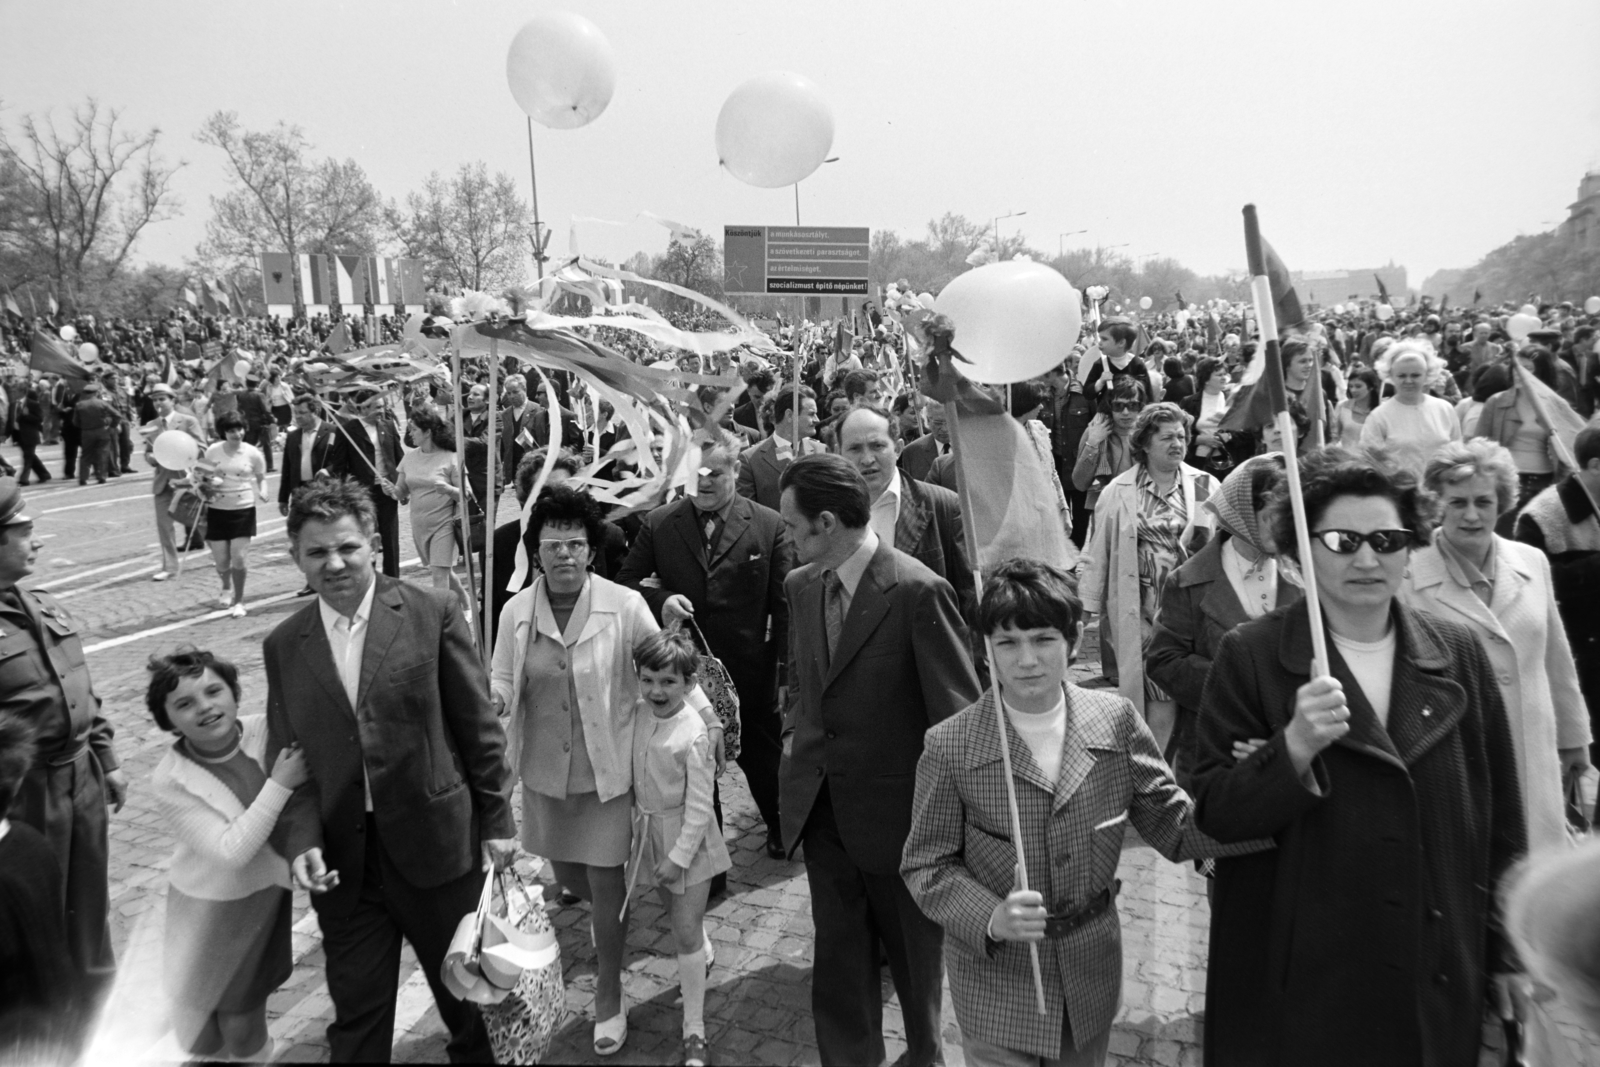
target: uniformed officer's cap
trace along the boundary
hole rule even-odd
[[[33,522],[33,519],[24,513],[23,493],[16,479],[4,476],[0,481],[0,527]]]

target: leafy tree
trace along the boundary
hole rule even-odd
[[[24,116],[16,137],[0,129],[0,271],[16,283],[45,282],[66,306],[74,307],[78,294],[87,294],[93,306],[99,289],[124,266],[146,225],[173,217],[179,205],[171,180],[183,163],[169,165],[159,156],[160,128],[140,132],[128,129],[119,110],[102,107],[91,97],[73,111],[66,129],[59,129],[53,117]]]
[[[463,163],[452,178],[444,178],[436,171],[427,178],[421,192],[408,194],[403,209],[392,205],[385,212],[387,227],[407,255],[422,259],[429,287],[457,287],[490,292],[525,282],[531,214],[510,176],[501,171],[491,178],[484,162]]]
[[[666,252],[653,258],[648,276],[658,280],[681,286],[720,300],[724,299],[722,249],[713,238],[702,234],[692,242],[675,240],[670,243]],[[669,294],[661,294],[667,306],[675,310],[687,310],[693,302]]]
[[[1588,296],[1600,293],[1600,249],[1585,250],[1559,229],[1534,235],[1522,235],[1488,253],[1474,266],[1453,274],[1454,280],[1444,287],[1454,307],[1471,304],[1474,292],[1481,292],[1484,302],[1491,305],[1507,302],[1522,303],[1535,293],[1549,301],[1572,300],[1579,303]],[[1424,292],[1436,284],[1431,277],[1424,285]]]
[[[227,158],[227,172],[232,188],[224,196],[211,198],[213,213],[197,256],[203,264],[246,266],[262,252],[371,254],[377,250],[377,237],[383,222],[383,201],[355,160],[313,159],[312,146],[299,127],[281,123],[267,132],[242,129],[235,112],[218,112],[208,118],[195,139],[222,150]],[[295,275],[297,297],[304,301]]]

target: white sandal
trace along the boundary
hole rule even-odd
[[[609,1019],[595,1022],[593,1037],[593,1049],[596,1054],[602,1056],[611,1056],[621,1050],[627,1038],[627,1007],[625,994],[618,1014]]]

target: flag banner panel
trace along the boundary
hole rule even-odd
[[[285,253],[263,253],[260,257],[260,265],[262,280],[263,302],[268,305],[292,305],[294,301],[294,284],[293,279],[294,259]]]

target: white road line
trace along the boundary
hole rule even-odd
[[[73,574],[53,577],[50,581],[40,585],[31,587],[34,591],[49,591],[65,584],[69,584],[94,575],[135,565],[143,562],[149,557],[141,556],[93,568]]]
[[[159,554],[148,554],[66,575],[54,575],[44,584],[28,587],[40,591],[51,591],[64,585],[73,583],[100,573],[141,564],[153,559],[159,560]],[[267,520],[258,524],[258,537],[267,532],[274,532],[278,526],[286,526],[286,518],[279,517]],[[202,560],[207,555],[204,549],[183,554],[186,565],[193,560]],[[110,583],[97,583],[96,587]],[[153,571],[157,568],[151,567],[148,571]],[[157,547],[155,544],[146,547]],[[264,558],[275,558],[273,555]]]
[[[113,576],[91,584],[74,588],[55,594],[57,600],[66,599],[85,593],[93,591],[146,574],[155,573],[162,564],[158,562],[145,565],[135,570]]]
[[[157,636],[206,622],[229,617],[229,609],[223,608],[214,610],[199,616],[129,634],[107,639],[85,647],[84,651],[86,655],[113,648],[150,637]],[[294,591],[275,595],[247,603],[247,608],[254,609],[296,598],[300,592]],[[421,564],[420,557],[401,562],[401,570]]]
[[[137,500],[148,500],[151,494],[146,493],[133,496],[86,502],[49,509],[45,509],[38,512],[40,516],[81,509],[107,506],[119,503]]]

